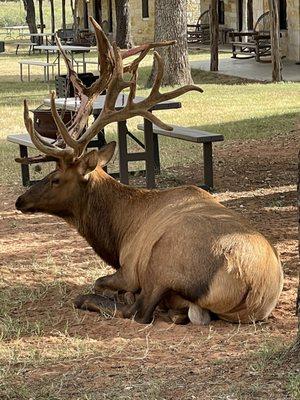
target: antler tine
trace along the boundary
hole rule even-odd
[[[82,82],[73,68],[72,64],[61,44],[61,42],[57,34],[56,33],[55,37],[57,45],[62,56],[65,62],[70,80],[75,88],[80,92],[85,92],[86,88],[84,84]]]
[[[112,78],[108,87],[104,105],[103,112],[110,111],[115,111],[115,104],[117,100],[118,96],[122,90],[131,86],[131,82],[126,82],[123,78],[123,65],[122,60],[121,53],[115,42],[113,44],[113,49],[115,62],[115,66]]]
[[[67,145],[74,149],[76,149],[77,145],[77,141],[70,135],[66,126],[58,113],[55,103],[55,93],[53,90],[51,93],[51,100],[50,98],[51,104],[51,110],[52,116],[56,125],[58,129],[59,133]]]
[[[166,93],[160,93],[159,90],[163,78],[164,70],[164,64],[162,59],[160,55],[156,52],[154,52],[154,56],[157,62],[157,72],[153,86],[149,96],[144,100],[139,103],[144,106],[150,105],[148,109],[154,105],[159,102],[166,101],[177,97],[188,92],[193,90],[202,93],[203,91],[201,88],[195,85],[187,85]]]
[[[132,49],[126,50],[121,50],[122,59],[132,56],[138,53],[141,53],[139,57],[134,60],[133,62],[128,65],[127,64],[124,68],[124,73],[132,71],[134,67],[139,65],[139,64],[145,57],[149,52],[153,48],[169,46],[177,43],[174,39],[173,41],[155,42],[150,43],[142,45],[139,46]]]
[[[111,45],[103,31],[101,27],[94,18],[90,16],[90,20],[94,28],[99,56],[100,74],[102,74],[109,69],[111,73],[113,72],[114,60],[113,54],[113,50]]]
[[[68,158],[73,157],[73,151],[70,149],[62,149],[57,147],[52,144],[45,141],[39,133],[35,130],[33,126],[33,122],[29,115],[28,105],[26,100],[24,100],[24,123],[33,143],[36,147],[38,149],[47,155],[52,156],[56,158]]]

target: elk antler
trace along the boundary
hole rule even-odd
[[[81,157],[91,139],[107,125],[113,122],[123,121],[136,116],[142,116],[164,129],[172,130],[171,126],[167,125],[149,111],[158,103],[172,99],[192,90],[203,92],[197,85],[187,85],[166,93],[160,93],[159,89],[161,85],[164,73],[164,65],[161,57],[154,51],[154,56],[157,62],[157,72],[152,89],[148,97],[138,102],[134,101],[136,92],[138,68],[141,61],[152,48],[170,45],[176,41],[145,44],[129,50],[120,50],[115,43],[111,45],[97,22],[91,17],[91,21],[94,26],[99,56],[100,76],[88,89],[82,82],[74,70],[58,38],[56,38],[58,46],[67,66],[69,78],[79,95],[80,105],[73,123],[67,128],[56,109],[54,91],[51,95],[51,108],[53,117],[60,135],[67,147],[63,149],[45,141],[33,128],[32,120],[28,116],[27,102],[24,103],[24,114],[25,124],[33,142],[39,150],[54,157],[72,159]],[[95,100],[106,88],[106,94],[102,111],[93,123],[84,131]],[[129,88],[129,93],[126,104],[122,109],[116,111],[116,103],[119,95],[125,88]],[[123,59],[139,53],[137,58],[127,65],[123,67]],[[131,79],[127,81],[123,78],[126,72],[131,73]]]

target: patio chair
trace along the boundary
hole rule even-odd
[[[210,23],[209,10],[206,10],[200,15],[196,24],[188,24],[187,27],[187,39],[188,43],[196,43],[209,44],[210,42]]]
[[[260,16],[257,20],[254,26],[253,30],[237,32],[233,32],[229,33],[232,40],[231,42],[232,48],[232,58],[244,59],[255,58],[257,62],[262,62],[261,57],[270,56],[271,54],[270,30],[271,24],[270,12],[267,11]]]

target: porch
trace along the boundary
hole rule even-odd
[[[228,56],[219,59],[219,70],[217,73],[260,81],[272,81],[272,63],[259,63],[254,60],[256,59],[232,59],[228,53]],[[284,81],[291,81],[296,82],[300,81],[300,65],[287,59],[282,60],[283,67],[282,72]],[[198,69],[206,71],[210,71],[210,60],[202,60],[200,61],[190,61],[191,68]]]

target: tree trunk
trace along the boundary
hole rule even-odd
[[[247,29],[249,30],[253,30],[253,0],[248,0],[247,5]]]
[[[219,32],[218,11],[218,2],[217,0],[213,0],[211,1],[210,10],[210,51],[211,55],[210,64],[210,71],[218,71],[218,54]]]
[[[51,18],[51,32],[55,33],[55,17],[54,4],[54,0],[50,0],[50,4]]]
[[[35,8],[34,1],[32,0],[23,0],[24,8],[26,12],[26,21],[28,25],[30,33],[37,33],[37,29],[35,12]]]
[[[158,53],[162,56],[165,66],[165,71],[162,85],[181,85],[193,83],[191,75],[188,57],[187,42],[187,4],[186,0],[155,0],[155,41],[177,40],[176,45],[156,49]],[[152,70],[147,86],[151,86],[154,78],[156,68],[155,63],[153,63]]]
[[[78,0],[70,0],[71,7],[73,19],[73,29],[75,33],[74,34],[75,39],[79,38],[78,37],[79,27],[78,7]]]
[[[271,21],[271,32],[272,66],[272,81],[278,82],[282,81],[282,67],[280,51],[279,36],[280,29],[279,18],[278,7],[277,0],[269,0],[269,5]]]
[[[66,28],[66,7],[65,0],[62,0],[62,29],[65,30]]]
[[[117,24],[116,31],[116,42],[119,47],[123,49],[128,48],[133,48],[133,43],[131,35],[130,13],[129,4],[129,0],[116,0],[115,4],[116,10],[116,20]]]
[[[43,33],[44,31],[44,26],[43,9],[43,0],[39,0],[39,12],[40,28],[40,32]]]

